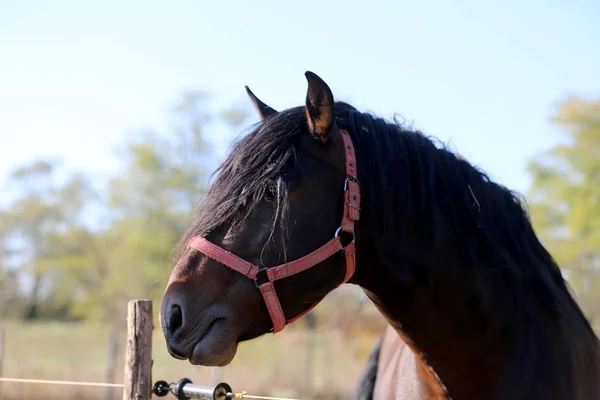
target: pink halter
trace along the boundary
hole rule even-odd
[[[346,273],[343,281],[338,286],[348,281],[354,273],[356,264],[354,239],[350,244],[344,246],[338,234],[343,232],[354,235],[354,221],[359,220],[360,212],[360,189],[357,177],[355,152],[349,133],[344,129],[339,129],[343,141],[345,152],[345,167],[347,176],[344,186],[345,197],[344,212],[340,227],[336,231],[334,237],[325,244],[314,251],[296,260],[276,266],[267,268],[261,268],[245,260],[201,237],[194,237],[188,242],[187,246],[255,281],[262,295],[273,323],[273,334],[284,329],[285,325],[293,322],[302,317],[316,306],[318,302],[297,316],[287,321],[274,287],[273,282],[299,273],[316,265],[342,250],[346,261]],[[257,283],[259,273],[266,275],[267,281],[261,284]]]

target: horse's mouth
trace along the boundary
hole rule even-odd
[[[206,327],[203,334],[200,337],[197,341],[194,347],[204,339],[211,331],[215,324],[224,319],[223,317],[215,317]]]
[[[229,364],[235,355],[238,341],[229,327],[225,318],[217,318],[211,322],[203,334],[193,347],[189,360],[192,365],[215,366],[223,366]]]
[[[200,335],[195,338],[191,337],[182,340],[183,343],[180,343],[176,345],[167,342],[167,348],[170,355],[175,358],[181,360],[187,360],[194,356],[194,349],[210,335],[213,328],[219,321],[224,320],[224,317],[213,316],[209,322],[197,327],[195,332],[191,333],[199,333]]]

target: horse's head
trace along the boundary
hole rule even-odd
[[[360,195],[357,182],[353,146],[346,131],[338,127],[333,96],[327,84],[313,73],[307,72],[308,88],[305,105],[279,112],[269,107],[247,90],[262,119],[256,129],[238,142],[219,169],[216,177],[199,209],[195,220],[179,244],[174,268],[161,304],[161,324],[172,356],[202,365],[226,365],[234,358],[238,342],[251,339],[271,331],[276,332],[312,308],[329,292],[351,277],[354,267],[354,220],[358,219]],[[351,107],[338,102],[337,107]]]

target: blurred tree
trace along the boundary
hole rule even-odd
[[[58,232],[66,231],[82,223],[80,219],[86,203],[91,197],[92,192],[87,182],[83,177],[76,175],[68,177],[64,183],[58,183],[56,163],[45,160],[38,160],[16,169],[9,175],[9,186],[14,196],[4,219],[10,219],[10,231],[5,234],[14,242],[19,244],[14,253],[22,272],[26,272],[31,284],[28,303],[24,316],[26,320],[39,318],[40,302],[53,294],[52,286],[60,277],[54,276],[58,266],[53,264],[49,265],[47,257],[54,251],[49,239]]]
[[[73,309],[76,314],[112,320],[122,324],[123,304],[133,298],[149,298],[160,300],[169,272],[166,268],[172,247],[180,238],[189,224],[194,207],[202,198],[208,178],[207,169],[214,157],[211,140],[207,136],[207,130],[221,124],[230,130],[245,119],[245,112],[235,109],[216,112],[209,110],[209,96],[202,92],[190,92],[185,94],[172,110],[172,128],[166,137],[154,131],[136,132],[125,145],[121,152],[122,170],[109,182],[106,203],[112,222],[101,235],[94,236],[89,233],[75,232],[69,233],[79,238],[81,249],[87,249],[77,255],[73,253],[64,265],[72,265],[73,276],[86,288]],[[58,241],[68,243],[62,236]]]
[[[565,140],[560,144],[550,149],[529,164],[529,171],[534,176],[529,201],[531,208],[532,219],[541,237],[563,269],[590,320],[598,326],[600,322],[600,100],[592,101],[573,96],[559,105],[558,109],[552,120],[560,129]]]
[[[0,319],[4,318],[9,305],[17,296],[18,290],[17,271],[9,270],[7,264],[11,252],[9,246],[9,239],[13,226],[11,216],[4,210],[0,210]]]

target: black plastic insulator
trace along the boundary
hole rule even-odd
[[[153,392],[156,396],[161,397],[165,397],[170,391],[169,384],[165,381],[156,381],[153,387]]]

